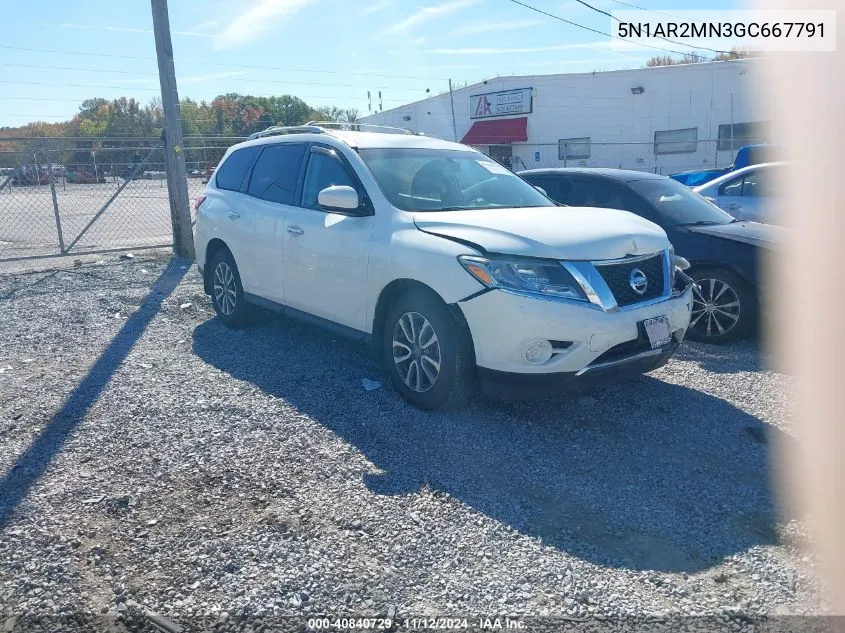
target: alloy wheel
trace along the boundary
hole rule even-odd
[[[226,262],[220,261],[215,268],[213,288],[216,301],[221,312],[226,316],[230,316],[235,311],[237,295],[234,272]]]
[[[690,328],[703,337],[724,336],[733,330],[740,321],[741,306],[738,294],[730,285],[719,279],[697,279],[697,286],[693,290],[693,303],[690,324]]]
[[[399,375],[407,387],[418,393],[423,393],[431,389],[437,381],[441,366],[441,351],[438,337],[431,323],[419,312],[406,312],[397,321],[394,328],[392,344],[394,364]]]

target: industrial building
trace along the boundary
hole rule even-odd
[[[769,127],[755,98],[759,62],[751,59],[602,72],[498,77],[361,118],[361,122],[402,127],[447,139],[453,139],[478,148],[515,169],[562,166],[600,166],[645,170],[660,173],[731,164],[736,148],[750,142],[769,142]]]

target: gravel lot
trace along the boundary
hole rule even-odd
[[[770,482],[774,441],[795,442],[787,414],[789,379],[768,369],[754,341],[721,347],[687,344],[668,366],[651,375],[563,400],[539,403],[505,403],[479,399],[461,411],[432,414],[411,409],[386,385],[368,392],[361,381],[380,377],[365,348],[281,317],[267,317],[246,331],[228,331],[215,319],[196,270],[158,253],[50,271],[0,274],[0,630],[15,617],[67,614],[119,630],[139,628],[144,607],[181,624],[209,617],[205,630],[260,628],[285,615],[324,613],[422,615],[522,614],[576,617],[663,614],[808,614],[822,609],[802,526],[781,513]]]

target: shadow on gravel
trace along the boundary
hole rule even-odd
[[[685,342],[679,349],[675,356],[678,359],[697,363],[701,367],[708,371],[721,374],[762,371],[768,369],[765,362],[763,344],[756,340],[743,340],[727,345],[719,345],[704,343]]]
[[[366,486],[375,494],[396,495],[416,493],[423,485],[446,493],[471,508],[558,549],[595,564],[638,570],[697,572],[718,564],[726,557],[754,546],[777,543],[776,506],[769,482],[769,426],[724,401],[695,390],[646,377],[592,391],[596,401],[588,406],[573,398],[556,402],[503,404],[480,400],[459,411],[426,414],[407,405],[386,385],[377,391],[365,392],[360,379],[378,377],[376,364],[363,348],[283,318],[275,318],[242,331],[227,330],[214,318],[194,328],[193,351],[207,363],[292,405],[352,444],[383,472],[363,474]]]
[[[6,525],[18,504],[25,498],[31,488],[43,474],[54,457],[60,452],[65,441],[82,421],[108,384],[112,377],[159,310],[162,303],[174,290],[188,270],[188,262],[174,258],[152,286],[146,299],[129,318],[80,383],[68,397],[62,407],[10,469],[0,480],[0,529]]]
[[[55,270],[56,271],[49,271],[42,276],[35,279],[30,283],[19,287],[14,287],[9,290],[4,292],[0,292],[0,301],[5,301],[14,297],[18,293],[25,289],[25,290],[29,291],[33,288],[51,279],[57,275],[59,271]]]

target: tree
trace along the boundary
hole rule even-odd
[[[729,61],[757,56],[757,54],[751,51],[737,47],[733,47],[729,52],[717,54],[713,59],[713,61]]]
[[[668,55],[663,55],[655,56],[646,61],[645,67],[651,67],[666,66],[699,63],[710,61],[703,56],[696,53],[690,53],[684,55],[680,58],[673,57]]]
[[[323,121],[340,121],[344,119],[345,114],[344,110],[336,106],[324,106],[313,110],[313,119]]]
[[[356,123],[359,119],[359,111],[355,108],[347,108],[344,112],[343,120],[349,123]]]
[[[713,58],[708,58],[702,55],[695,53],[686,54],[679,58],[666,55],[661,55],[655,56],[646,61],[645,67],[651,67],[710,62],[728,61],[747,58],[756,56],[758,54],[743,48],[734,47],[728,52],[716,54]]]

